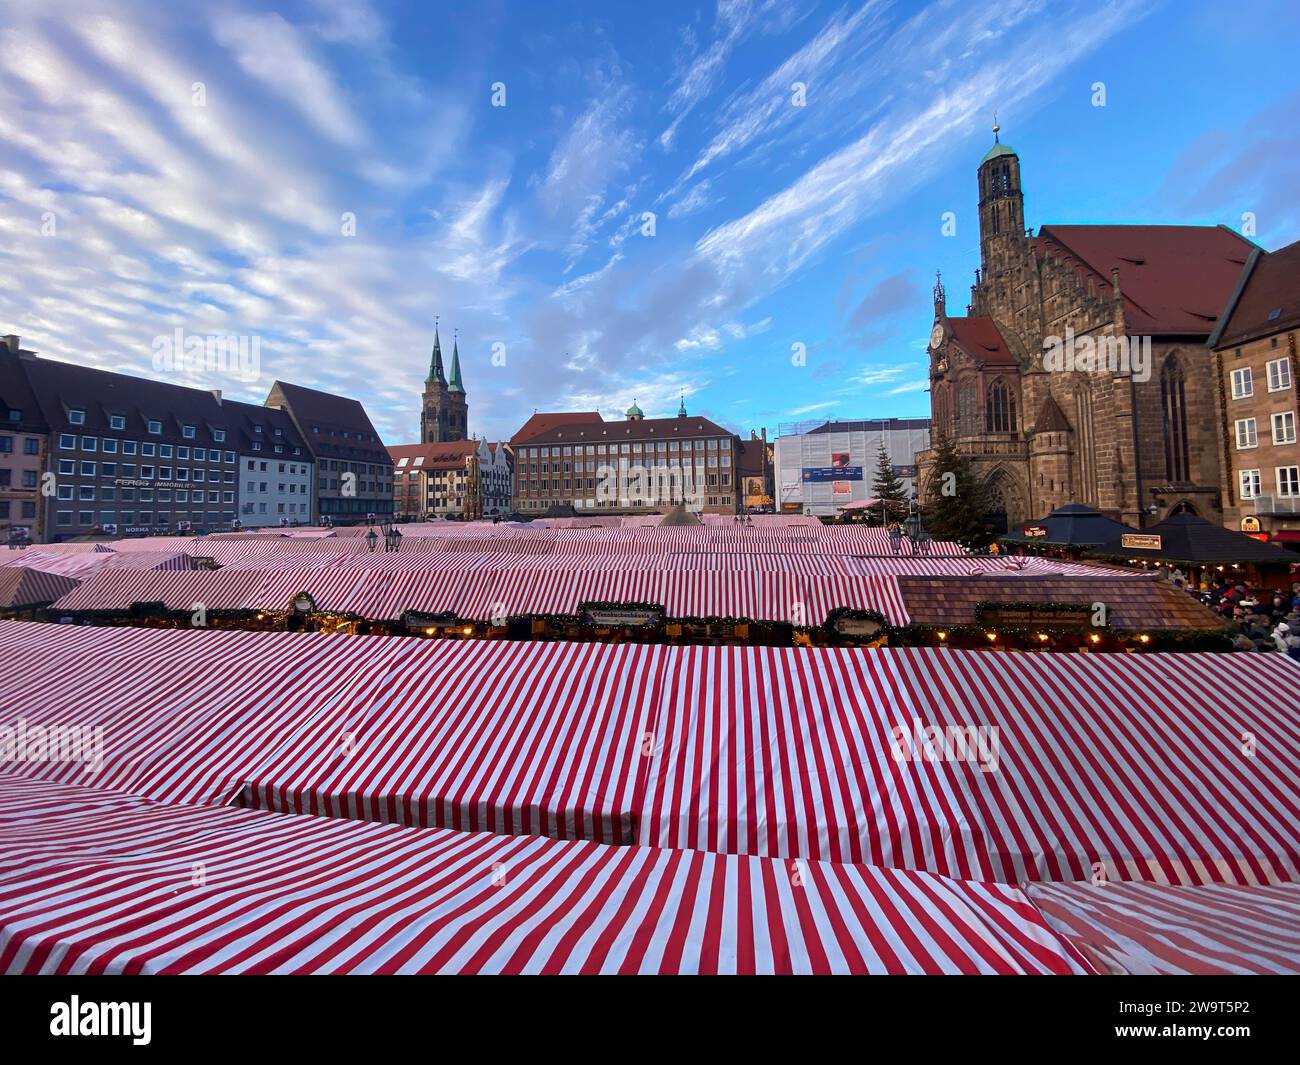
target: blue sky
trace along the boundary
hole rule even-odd
[[[1028,222],[1240,223],[1250,211],[1268,249],[1300,239],[1300,72],[1293,61],[1300,14],[1288,3],[1030,2],[842,3],[526,2],[66,3],[7,0],[0,10],[0,328],[49,356],[155,377],[152,342],[158,335],[223,333],[261,338],[260,380],[211,373],[172,378],[261,402],[275,377],[360,397],[388,443],[413,440],[436,314],[447,354],[458,327],[473,433],[508,437],[534,409],[599,409],[610,417],[636,399],[650,416],[672,414],[684,390],[688,408],[740,431],[799,419],[928,414],[924,356],[934,270],[943,269],[951,313],[961,313],[977,258],[974,169],[990,142],[993,110],[1022,159]],[[941,235],[943,212],[956,212],[956,236]],[[1106,106],[1093,107],[1094,83],[1105,83]]]

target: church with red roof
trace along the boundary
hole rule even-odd
[[[944,285],[937,279],[929,350],[933,440],[946,436],[967,456],[991,495],[994,525],[1010,531],[1070,502],[1089,504],[1135,528],[1187,511],[1221,524],[1224,457],[1219,431],[1218,381],[1208,340],[1237,287],[1256,244],[1223,226],[1141,225],[1044,225],[1036,232],[1026,227],[1020,158],[994,127],[995,142],[978,167],[980,262],[964,316],[949,316]],[[923,486],[933,465],[934,451],[918,455]]]

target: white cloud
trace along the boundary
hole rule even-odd
[[[323,65],[316,60],[302,34],[278,14],[246,14],[224,11],[214,17],[214,37],[231,52],[244,72],[261,83],[270,91],[295,108],[319,130],[342,146],[352,149],[360,147],[364,139],[361,126]]]

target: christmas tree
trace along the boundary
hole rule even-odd
[[[881,502],[872,509],[872,519],[882,515],[886,520],[897,519],[906,513],[907,501],[905,486],[902,481],[896,474],[887,452],[882,443],[879,447],[874,481],[872,487],[872,495]]]
[[[941,435],[935,443],[935,460],[926,488],[925,526],[935,540],[953,541],[979,548],[987,546],[993,539],[992,529],[987,520],[990,504],[988,492],[975,476],[968,460],[946,436]]]

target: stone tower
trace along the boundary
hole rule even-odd
[[[458,349],[458,338],[454,339],[450,381],[445,377],[437,325],[429,372],[426,379],[421,412],[421,443],[436,443],[467,439],[467,400],[461,377]]]

